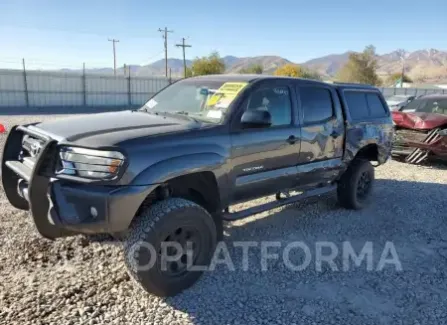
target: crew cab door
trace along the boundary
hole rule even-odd
[[[298,182],[300,186],[327,182],[332,180],[337,176],[342,164],[343,148],[345,129],[340,101],[337,92],[331,87],[327,87],[323,84],[317,83],[298,82],[296,86],[296,92],[299,105],[299,116],[301,128],[301,148],[298,160]]]
[[[300,130],[297,125],[298,121],[296,115],[296,95],[291,81],[284,79],[259,80],[250,90],[234,118],[231,125],[231,139],[232,145],[231,160],[232,170],[229,174],[233,189],[232,202],[240,201],[271,194],[283,189],[293,187],[296,181],[296,165],[298,160],[300,148]],[[240,120],[244,110],[268,110],[272,117],[272,126],[263,128],[248,128],[241,125]]]

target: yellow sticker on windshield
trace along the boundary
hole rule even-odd
[[[225,103],[229,103],[234,100],[234,99],[237,95],[248,83],[244,82],[227,82],[222,85],[208,100],[207,103],[207,107],[214,106],[222,99],[225,98]]]

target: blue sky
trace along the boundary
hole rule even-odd
[[[114,0],[0,0],[0,67],[18,67],[23,56],[28,65],[43,68],[81,67],[84,61],[88,67],[113,66],[112,45],[107,38],[117,38],[117,64],[144,64],[163,58],[163,41],[157,29],[167,27],[175,31],[169,35],[168,56],[181,58],[181,50],[173,45],[185,37],[192,48],[187,49],[187,58],[205,55],[216,49],[222,55],[248,56],[267,55],[278,55],[299,63],[315,57],[352,50],[361,50],[368,44],[374,44],[380,54],[400,48],[411,50],[427,48],[447,49],[447,1],[443,0],[387,0],[366,1],[340,0],[284,0],[280,1],[252,0],[193,0],[187,1]]]

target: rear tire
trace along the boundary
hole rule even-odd
[[[338,200],[341,206],[345,208],[359,210],[370,204],[374,181],[374,169],[370,162],[370,161],[362,159],[354,159],[339,181],[337,190]]]
[[[194,284],[199,278],[203,272],[188,269],[186,261],[188,257],[183,249],[179,252],[174,248],[168,248],[167,252],[171,259],[178,253],[179,257],[176,261],[162,263],[161,252],[162,242],[176,242],[186,249],[187,241],[192,249],[192,260],[194,266],[208,266],[212,258],[216,244],[216,227],[212,217],[204,208],[193,202],[180,198],[170,198],[154,204],[146,209],[135,219],[130,228],[129,235],[124,244],[124,259],[130,276],[134,279],[148,292],[158,296],[173,296]],[[155,262],[151,267],[151,260]]]

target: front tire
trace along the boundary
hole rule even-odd
[[[348,168],[342,176],[338,184],[337,193],[339,202],[344,208],[359,210],[370,204],[374,181],[375,180],[374,169],[370,162],[370,161],[362,159],[354,159]]]
[[[180,198],[170,198],[156,203],[145,210],[137,217],[132,224],[127,238],[124,244],[124,259],[130,276],[134,279],[148,292],[158,296],[173,296],[188,288],[198,280],[203,271],[190,269],[188,263],[192,262],[194,266],[208,266],[212,258],[217,241],[216,228],[212,216],[203,208],[194,202]],[[163,250],[163,243],[178,243],[179,252],[176,247],[168,247]],[[162,250],[167,253],[165,260],[161,257]],[[185,250],[190,248],[189,255]]]

